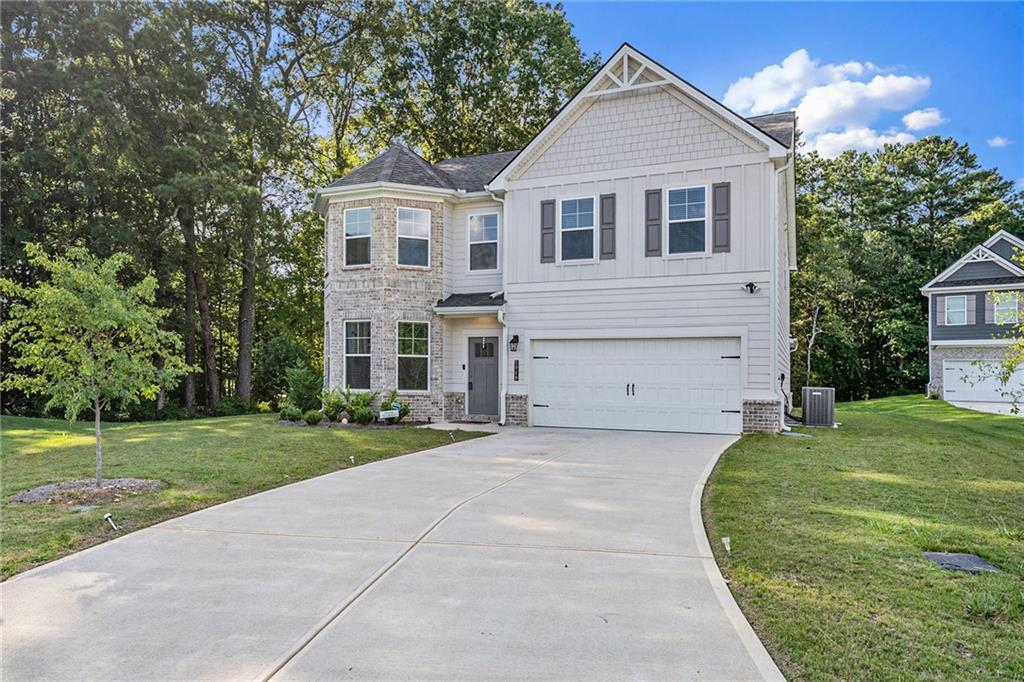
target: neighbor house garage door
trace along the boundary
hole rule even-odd
[[[1003,386],[993,374],[997,367],[994,363],[987,363],[988,369],[976,366],[969,360],[944,360],[943,365],[943,399],[948,401],[979,402],[1012,402],[1011,398],[1003,395],[1001,391],[1013,388],[1019,389],[1024,383],[1024,368],[1016,370],[1007,385]]]
[[[737,434],[741,432],[742,419],[740,343],[738,338],[700,338],[696,339],[639,339],[537,340],[532,343],[533,375],[530,401],[533,406],[533,425],[553,426]]]

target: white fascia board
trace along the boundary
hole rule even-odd
[[[970,262],[978,262],[991,261],[1008,271],[1012,275],[1024,276],[1024,270],[1007,261],[982,244],[973,248],[966,254],[922,287],[922,290],[931,288],[935,284],[943,281],[960,268]]]
[[[330,200],[335,199],[356,199],[371,196],[392,195],[420,197],[438,200],[451,199],[457,202],[469,199],[485,199],[491,195],[486,191],[466,192],[468,191],[386,182],[374,182],[336,187],[327,187],[316,190],[313,207],[315,211],[323,215]]]
[[[574,113],[579,105],[589,106],[596,85],[613,70],[623,57],[635,60],[647,70],[657,73],[665,83],[662,87],[675,87],[691,99],[767,147],[770,158],[781,158],[786,156],[790,151],[750,122],[680,78],[648,56],[641,53],[625,42],[575,96],[566,102],[561,109],[528,144],[492,180],[487,186],[492,192],[506,189],[505,183],[510,175],[524,161],[531,159],[535,151],[544,144],[550,133]],[[615,94],[619,89],[612,89],[598,94]]]
[[[492,306],[462,306],[458,307],[452,306],[443,307],[435,306],[433,309],[436,315],[447,317],[470,317],[495,314],[502,308],[502,304]]]
[[[1024,282],[1010,283],[981,285],[930,287],[921,287],[920,292],[925,296],[942,293],[953,293],[997,291],[1010,290],[1019,290],[1024,289]]]
[[[990,247],[1000,240],[1004,239],[1010,242],[1019,248],[1024,249],[1024,240],[1021,239],[1001,228],[999,231],[987,239],[983,244],[986,247]]]
[[[1004,346],[1014,344],[1022,339],[1012,338],[996,339],[956,340],[934,340],[930,341],[930,346],[964,347],[985,346]]]

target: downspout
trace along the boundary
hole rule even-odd
[[[499,355],[499,425],[503,427],[506,423],[506,406],[508,363],[508,331],[505,321],[505,310],[504,305],[497,310],[497,319],[501,327],[501,351]],[[502,291],[507,293],[507,238],[506,234],[507,224],[504,198],[498,196],[492,191],[488,190],[492,198],[502,205],[502,217],[499,238],[499,246],[502,262],[501,276],[502,280]]]
[[[785,182],[785,177],[780,178],[780,174],[785,173],[793,164],[793,156],[790,155],[786,164],[775,171],[775,186],[773,194],[773,216],[774,228],[772,232],[772,256],[771,271],[772,275],[771,304],[772,334],[774,340],[771,361],[773,386],[779,381],[777,392],[779,399],[779,425],[785,428],[785,414],[787,400],[779,374],[778,359],[779,290],[779,241],[781,226],[779,219],[780,198],[779,196],[780,182]],[[795,216],[789,216],[789,202],[786,200],[787,212],[787,221],[791,219],[795,222]],[[787,341],[790,330],[786,329]]]

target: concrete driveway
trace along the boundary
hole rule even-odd
[[[720,436],[515,428],[498,435],[354,468],[214,507],[143,530],[15,577],[3,584],[3,679],[572,679],[754,679],[782,677],[733,602],[714,562],[699,519],[699,491],[714,460],[733,439]]]

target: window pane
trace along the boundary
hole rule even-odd
[[[693,188],[686,190],[686,199],[687,203],[703,203],[705,199],[705,191],[703,187]]]
[[[365,265],[370,263],[370,237],[360,237],[358,238],[350,238],[345,240],[345,263],[350,266],[355,265]]]
[[[567,214],[563,212],[562,227],[563,229],[568,228],[573,228],[577,227],[577,215],[575,212]]]
[[[966,297],[962,296],[957,296],[953,297],[947,297],[946,302],[946,309],[949,311],[953,311],[962,312],[966,311]]]
[[[430,237],[430,212],[426,210],[419,210],[404,208],[398,208],[398,233],[403,236],[419,237],[425,239]]]
[[[345,236],[355,236],[370,235],[371,231],[371,208],[358,209],[348,210],[344,212],[345,232]]]
[[[398,328],[398,355],[428,355],[429,346],[428,335],[428,327],[427,323],[419,322],[400,322]]]
[[[578,227],[591,227],[594,225],[592,212],[581,212],[578,214],[577,223]]]
[[[469,220],[470,230],[469,237],[471,242],[491,241],[496,241],[498,237],[497,214],[484,214],[486,215],[471,216]]]
[[[347,322],[345,326],[346,331],[345,346],[345,352],[348,354],[370,354],[370,322]]]
[[[427,266],[428,262],[429,241],[422,239],[399,238],[398,249],[398,263],[402,265]]]
[[[962,311],[947,311],[946,318],[947,324],[959,325],[966,324],[966,312],[961,310]]]
[[[345,367],[346,377],[346,386],[356,389],[370,389],[370,357],[362,356],[364,357],[346,357],[346,363]]]
[[[668,217],[670,221],[686,219],[686,208],[685,204],[674,205],[670,203],[668,209]]]
[[[593,230],[581,230],[577,231],[562,232],[562,260],[589,259],[593,258]]]
[[[668,194],[668,199],[670,206],[673,205],[686,204],[686,195],[685,190],[670,190]]]
[[[427,358],[412,358],[400,357],[398,360],[398,386],[399,390],[428,390],[428,378],[427,374],[428,362]]]
[[[693,219],[705,218],[705,205],[702,201],[701,203],[694,203],[688,204],[686,218]]]
[[[593,198],[588,198],[584,199],[578,199],[578,211],[581,213],[593,213]]]
[[[470,245],[470,270],[492,270],[497,268],[497,243],[484,243]]]
[[[669,223],[669,253],[680,253],[703,252],[705,248],[705,225],[703,221],[689,222]]]

